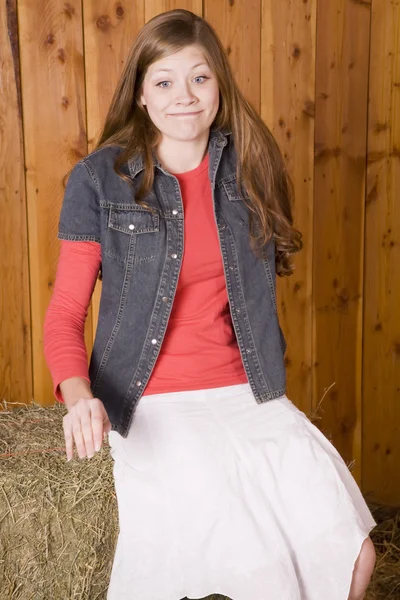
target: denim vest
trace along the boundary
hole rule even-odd
[[[184,208],[177,178],[164,169],[154,155],[155,180],[152,189],[145,199],[148,205],[157,210],[153,213],[135,202],[131,186],[114,172],[113,163],[122,147],[107,147],[96,150],[75,164],[67,183],[59,221],[58,240],[95,241],[101,243],[102,261],[102,287],[98,323],[89,368],[92,393],[103,402],[112,426],[122,437],[126,438],[138,403],[150,377],[161,348],[174,300],[184,252]],[[273,238],[263,249],[263,258],[257,258],[249,246],[249,210],[239,193],[236,177],[236,155],[231,132],[211,129],[209,139],[209,176],[212,192],[214,216],[220,244],[231,317],[244,368],[256,402],[260,404],[285,394],[286,380],[284,357],[286,343],[278,321],[275,285],[275,246]],[[139,187],[144,171],[143,156],[137,156],[123,164],[122,170],[131,178],[135,190]]]

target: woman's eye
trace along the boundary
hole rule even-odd
[[[205,80],[209,78],[205,76],[196,76],[195,79],[201,79]]]
[[[156,87],[159,87],[163,89],[164,89],[170,86],[162,85],[164,84],[168,84],[171,82],[167,81],[163,81],[156,84]],[[206,80],[210,78],[206,76],[205,76],[197,76],[193,79],[196,80]],[[201,83],[203,83],[203,81],[198,82]]]

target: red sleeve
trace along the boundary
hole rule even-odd
[[[88,371],[88,360],[84,337],[84,327],[92,294],[94,289],[101,262],[101,245],[96,242],[86,242],[68,241],[62,240],[61,245],[53,294],[46,313],[44,327],[44,352],[46,361],[52,377],[54,394],[58,401],[65,402],[58,386],[63,380],[77,376],[83,377],[90,382]]]

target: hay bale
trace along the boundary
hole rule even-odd
[[[102,449],[90,459],[79,459],[74,446],[74,458],[67,464],[62,421],[66,408],[59,403],[45,408],[35,404],[14,406],[3,402],[0,418],[0,600],[63,600],[70,599],[105,600],[109,581],[118,533],[118,512],[112,471],[113,463],[107,439],[103,441]],[[371,536],[377,551],[377,562],[366,600],[400,600],[400,509],[368,504],[378,524]],[[214,595],[209,600],[223,600],[224,596]],[[319,418],[314,414],[309,417],[314,422]]]
[[[366,600],[400,600],[400,507],[389,507],[368,502],[369,507],[377,523],[377,527],[371,532],[371,538],[375,546],[377,557],[374,573],[366,595]]]
[[[9,404],[0,415],[0,599],[5,600],[88,598],[92,600],[105,598],[108,585],[118,532],[117,506],[112,473],[112,460],[106,438],[101,449],[90,459],[79,459],[75,448],[73,460],[66,462],[65,444],[62,423],[66,408],[58,403],[52,407],[44,408],[34,404],[12,410]]]

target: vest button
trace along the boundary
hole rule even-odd
[[[177,255],[178,254],[175,253],[171,254],[171,257],[174,259],[178,258],[177,257]]]
[[[174,215],[178,214],[178,212],[175,208],[172,212],[173,215],[174,213]]]
[[[167,301],[168,303],[168,297],[164,297],[163,296],[162,301],[166,303]]]
[[[132,230],[136,227],[132,224],[130,224],[129,227],[130,230]]]
[[[153,344],[157,344],[157,339],[152,339],[151,342]]]
[[[136,383],[137,386],[141,386],[142,382],[141,381],[137,381],[137,385]]]

